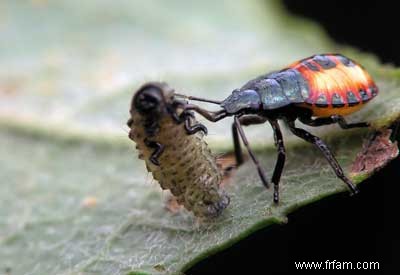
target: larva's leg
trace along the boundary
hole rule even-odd
[[[175,100],[172,105],[168,109],[169,112],[176,123],[179,124],[183,122],[185,123],[185,129],[188,135],[191,135],[196,133],[199,131],[203,131],[203,132],[206,136],[208,132],[208,129],[203,124],[199,123],[195,124],[196,125],[191,125],[191,118],[195,117],[193,112],[186,110],[185,111],[185,106],[188,105],[183,101],[179,100]],[[176,109],[180,107],[184,109],[184,110],[180,115],[177,114]]]
[[[188,104],[184,101],[175,99],[172,105],[167,106],[167,109],[174,121],[178,124],[184,122],[188,114],[191,115],[190,112],[183,111],[179,116],[175,109],[179,108],[179,107],[184,109],[184,105],[185,106]]]
[[[336,174],[342,181],[346,183],[351,190],[353,194],[358,193],[357,187],[345,176],[343,171],[341,167],[332,153],[326,144],[319,138],[315,136],[303,129],[295,127],[295,123],[292,121],[287,121],[289,128],[293,134],[315,145],[323,154],[328,161],[331,166]]]
[[[238,131],[236,126],[234,122],[232,125],[232,134],[234,146],[234,149],[236,161],[237,166],[241,165],[244,161],[243,154],[240,143],[239,138]],[[239,120],[240,124],[246,126],[254,124],[260,124],[264,123],[267,119],[261,116],[255,115],[246,115],[248,116],[243,116],[239,117]]]
[[[272,178],[272,182],[274,186],[274,196],[273,194],[274,203],[278,203],[279,201],[279,184],[285,163],[286,155],[283,139],[282,133],[281,131],[277,120],[270,120],[270,123],[273,129],[274,133],[275,144],[278,152],[277,159],[274,170]]]
[[[182,123],[182,122],[186,123],[184,125],[186,131],[188,135],[191,135],[196,133],[199,131],[203,131],[204,135],[207,135],[208,131],[208,130],[205,125],[201,124],[202,123],[197,123],[193,125],[191,125],[191,118],[195,118],[195,116],[193,112],[185,110],[180,114],[178,123]]]
[[[269,188],[269,184],[266,176],[264,171],[261,166],[258,160],[250,147],[249,143],[246,137],[242,127],[241,127],[239,119],[236,115],[234,118],[234,122],[240,136],[243,142],[247,149],[249,154],[257,168],[258,173],[263,184],[266,188]]]
[[[194,113],[190,111],[185,109],[185,106],[189,105],[184,101],[180,100],[179,100],[174,100],[173,104],[168,109],[169,112],[176,123],[179,124],[183,122],[185,123],[185,129],[188,135],[191,135],[196,133],[199,131],[203,131],[203,132],[206,136],[208,132],[208,129],[203,124],[199,123],[195,124],[196,125],[191,125],[191,121],[190,118],[195,118]],[[176,109],[180,107],[184,109],[184,111],[179,115],[177,114]]]
[[[310,116],[304,116],[299,118],[300,121],[305,124],[311,126],[319,126],[331,124],[338,123],[339,125],[342,129],[348,129],[360,127],[369,127],[369,124],[366,122],[353,123],[349,124],[346,121],[343,117],[344,116],[336,115],[332,115],[334,116],[323,118],[318,118],[314,119]]]
[[[144,141],[147,147],[148,146],[149,148],[153,148],[155,149],[153,153],[151,155],[149,159],[154,165],[159,166],[160,164],[158,159],[161,155],[163,153],[164,149],[165,146],[157,142],[153,141],[151,141],[146,138]]]
[[[193,125],[191,125],[191,116],[187,116],[185,120],[185,129],[188,135],[191,135],[196,133],[200,131],[204,131],[203,132],[206,136],[208,132],[208,129],[203,124],[199,123],[197,123]]]

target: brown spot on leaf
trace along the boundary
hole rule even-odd
[[[92,196],[88,196],[83,199],[81,203],[82,207],[87,208],[91,208],[95,207],[98,203],[98,199],[96,197]]]
[[[372,136],[364,142],[363,147],[361,151],[357,156],[351,167],[351,174],[365,173],[369,174],[385,166],[386,164],[397,156],[399,152],[397,142],[393,142],[389,139],[392,131],[388,129],[377,132]]]

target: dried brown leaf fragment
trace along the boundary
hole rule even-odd
[[[389,162],[398,156],[399,151],[396,140],[394,143],[390,139],[392,133],[392,129],[382,129],[384,130],[377,131],[367,139],[364,142],[362,149],[358,154],[355,160],[352,165],[351,170],[352,177],[361,174],[370,174],[378,170],[383,167]]]

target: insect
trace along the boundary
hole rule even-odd
[[[259,124],[268,121],[272,127],[278,154],[271,181],[274,187],[274,202],[279,203],[279,184],[285,161],[285,149],[282,134],[278,123],[278,119],[284,120],[293,134],[313,144],[321,151],[332,167],[336,174],[350,189],[352,193],[358,193],[357,187],[345,175],[341,167],[328,147],[321,139],[305,130],[297,127],[294,123],[296,119],[307,125],[318,126],[337,123],[344,129],[359,127],[368,127],[368,123],[363,122],[348,124],[343,117],[358,110],[378,94],[378,89],[371,77],[361,66],[354,61],[340,54],[322,54],[309,57],[299,61],[282,70],[266,74],[249,81],[242,88],[233,90],[232,94],[222,101],[211,100],[202,98],[182,95],[188,99],[218,104],[222,109],[212,112],[193,104],[188,104],[185,110],[194,110],[209,120],[214,122],[229,116],[234,116],[232,132],[236,158],[238,164],[242,163],[243,159],[239,137],[241,138],[251,158],[255,164],[262,182],[268,189],[269,182],[263,169],[251,149],[241,125]]]
[[[147,169],[160,184],[163,189],[169,189],[179,203],[199,217],[216,217],[228,206],[230,199],[219,186],[222,180],[222,172],[218,167],[216,161],[203,137],[207,132],[207,128],[195,120],[193,112],[183,110],[187,102],[175,98],[173,90],[164,83],[151,82],[143,85],[133,96],[130,112],[131,117],[126,124],[130,127],[129,138],[136,143],[140,158],[145,160]]]

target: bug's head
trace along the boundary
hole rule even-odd
[[[145,115],[154,115],[163,113],[166,108],[167,102],[170,99],[173,92],[165,83],[151,82],[145,84],[141,87],[139,89],[135,94],[132,101],[131,105],[131,109],[137,110],[140,114]]]
[[[252,110],[255,111],[259,110],[261,103],[260,96],[255,90],[251,89],[235,89],[230,96],[229,96],[221,103],[221,107],[225,109],[229,114],[234,114],[248,110]]]

